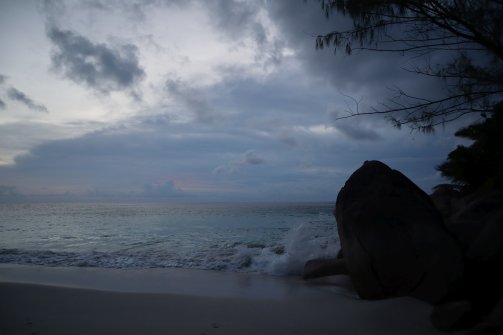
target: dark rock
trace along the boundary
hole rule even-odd
[[[252,259],[250,255],[238,255],[234,260],[235,264],[237,265],[238,269],[242,269],[245,268],[250,267],[252,263]]]
[[[498,162],[498,164],[496,172],[494,184],[494,188],[497,189],[502,190],[503,188],[503,158],[500,158]]]
[[[436,302],[447,293],[453,283],[460,279],[463,271],[463,260],[459,246],[445,228],[440,214],[428,196],[405,176],[399,172],[378,161],[366,161],[361,168],[354,172],[341,190],[337,198],[335,213],[342,247],[347,268],[356,291],[363,299],[376,299],[388,297],[410,295],[429,302]]]
[[[285,249],[284,246],[279,245],[277,246],[272,247],[272,249],[271,249],[275,254],[280,255],[284,254],[285,253]]]
[[[488,316],[496,309],[497,302],[503,294],[503,273],[500,269],[503,262],[503,191],[491,190],[468,195],[460,200],[466,205],[446,221],[446,227],[459,242],[463,250],[465,267],[462,284],[457,291],[452,290],[448,296],[444,297],[443,301],[458,300],[462,299],[470,301],[472,305],[472,311],[470,318],[479,324],[470,332],[474,334],[489,334],[496,331],[493,323],[487,323]],[[503,309],[503,303],[498,307]]]
[[[347,269],[345,264],[342,259],[334,258],[329,259],[315,259],[307,261],[304,267],[303,278],[306,279],[316,278],[325,276],[341,274],[348,274]]]
[[[490,314],[486,317],[484,321],[476,326],[467,333],[467,335],[494,335],[498,334],[499,335],[503,334],[503,297],[500,297],[499,301],[495,306]]]
[[[486,319],[486,322],[494,327],[499,329],[501,334],[503,334],[503,296],[501,296],[498,302],[495,306],[490,314]]]
[[[439,211],[443,218],[447,219],[451,216],[460,208],[462,204],[461,199],[461,193],[451,185],[447,184],[443,184],[436,186],[434,192],[430,196],[431,199],[436,207]]]
[[[481,323],[476,326],[465,334],[468,335],[501,335],[503,334],[503,330],[499,327],[486,323]]]
[[[245,246],[248,248],[257,248],[262,249],[266,247],[266,245],[261,243],[249,243]]]
[[[432,323],[437,329],[445,331],[455,331],[473,327],[476,321],[473,315],[472,304],[467,301],[455,301],[453,302],[444,303],[434,307],[430,319]]]
[[[484,263],[493,262],[491,263],[502,265],[503,257],[503,208],[493,211],[489,217],[487,217],[487,221],[483,223],[483,229],[478,235],[475,241],[471,245],[467,252],[467,258],[480,263]]]
[[[487,314],[497,302],[499,297],[503,296],[503,272],[501,269],[503,262],[503,208],[492,212],[490,216],[484,224],[483,230],[479,234],[466,253],[466,268],[465,279],[467,283],[467,289],[468,293],[478,310],[483,314]]]
[[[339,259],[343,259],[343,252],[342,247],[338,252],[336,258]]]
[[[480,233],[484,228],[487,223],[495,214],[503,208],[503,191],[493,191],[480,194],[474,194],[466,197],[461,200],[465,205],[456,213],[446,220],[446,227],[449,231],[458,241],[465,252],[468,250],[478,237]]]

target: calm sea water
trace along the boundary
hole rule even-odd
[[[324,203],[288,204],[218,204],[0,204],[0,263],[34,264],[56,266],[78,266],[122,268],[127,267],[174,267],[256,272],[284,275],[301,273],[304,262],[311,258],[335,256],[339,249],[336,225],[332,214],[333,204]]]

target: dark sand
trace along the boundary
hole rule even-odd
[[[176,269],[152,270],[124,270],[69,268],[57,268],[11,265],[0,265],[0,334],[192,334],[196,335],[207,334],[338,334],[442,334],[431,326],[428,320],[431,306],[411,298],[401,298],[370,302],[357,299],[351,289],[346,276],[337,276],[307,284],[297,278],[274,277],[262,275]]]

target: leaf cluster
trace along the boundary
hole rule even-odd
[[[502,182],[503,156],[503,102],[495,106],[494,111],[490,117],[486,117],[483,122],[477,123],[461,129],[455,133],[456,136],[472,140],[472,144],[468,146],[461,145],[449,154],[447,160],[436,168],[446,177],[457,185],[464,191],[469,193],[484,189],[503,188]]]
[[[336,30],[316,37],[316,48],[321,49],[332,46],[335,51],[342,47],[347,54],[351,54],[356,50],[365,50],[377,52],[395,52],[411,55],[415,58],[428,59],[434,53],[441,53],[446,58],[451,59],[447,63],[413,67],[406,70],[420,75],[439,78],[445,82],[446,92],[444,96],[421,97],[396,89],[396,94],[387,102],[367,112],[351,114],[342,118],[364,115],[384,114],[397,128],[405,125],[417,130],[429,132],[439,125],[456,120],[468,114],[479,113],[491,113],[495,104],[503,99],[503,1],[492,0],[431,0],[427,1],[381,0],[320,0],[322,10],[328,19],[336,12],[351,18],[353,22],[353,28],[343,31]]]

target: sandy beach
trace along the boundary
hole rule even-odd
[[[208,334],[414,334],[443,334],[433,328],[428,319],[431,308],[423,302],[410,298],[402,298],[377,301],[364,301],[356,298],[347,276],[335,276],[306,283],[299,278],[266,276],[257,274],[218,272],[203,270],[171,269],[126,269],[64,268],[2,264],[0,268],[0,334]]]

